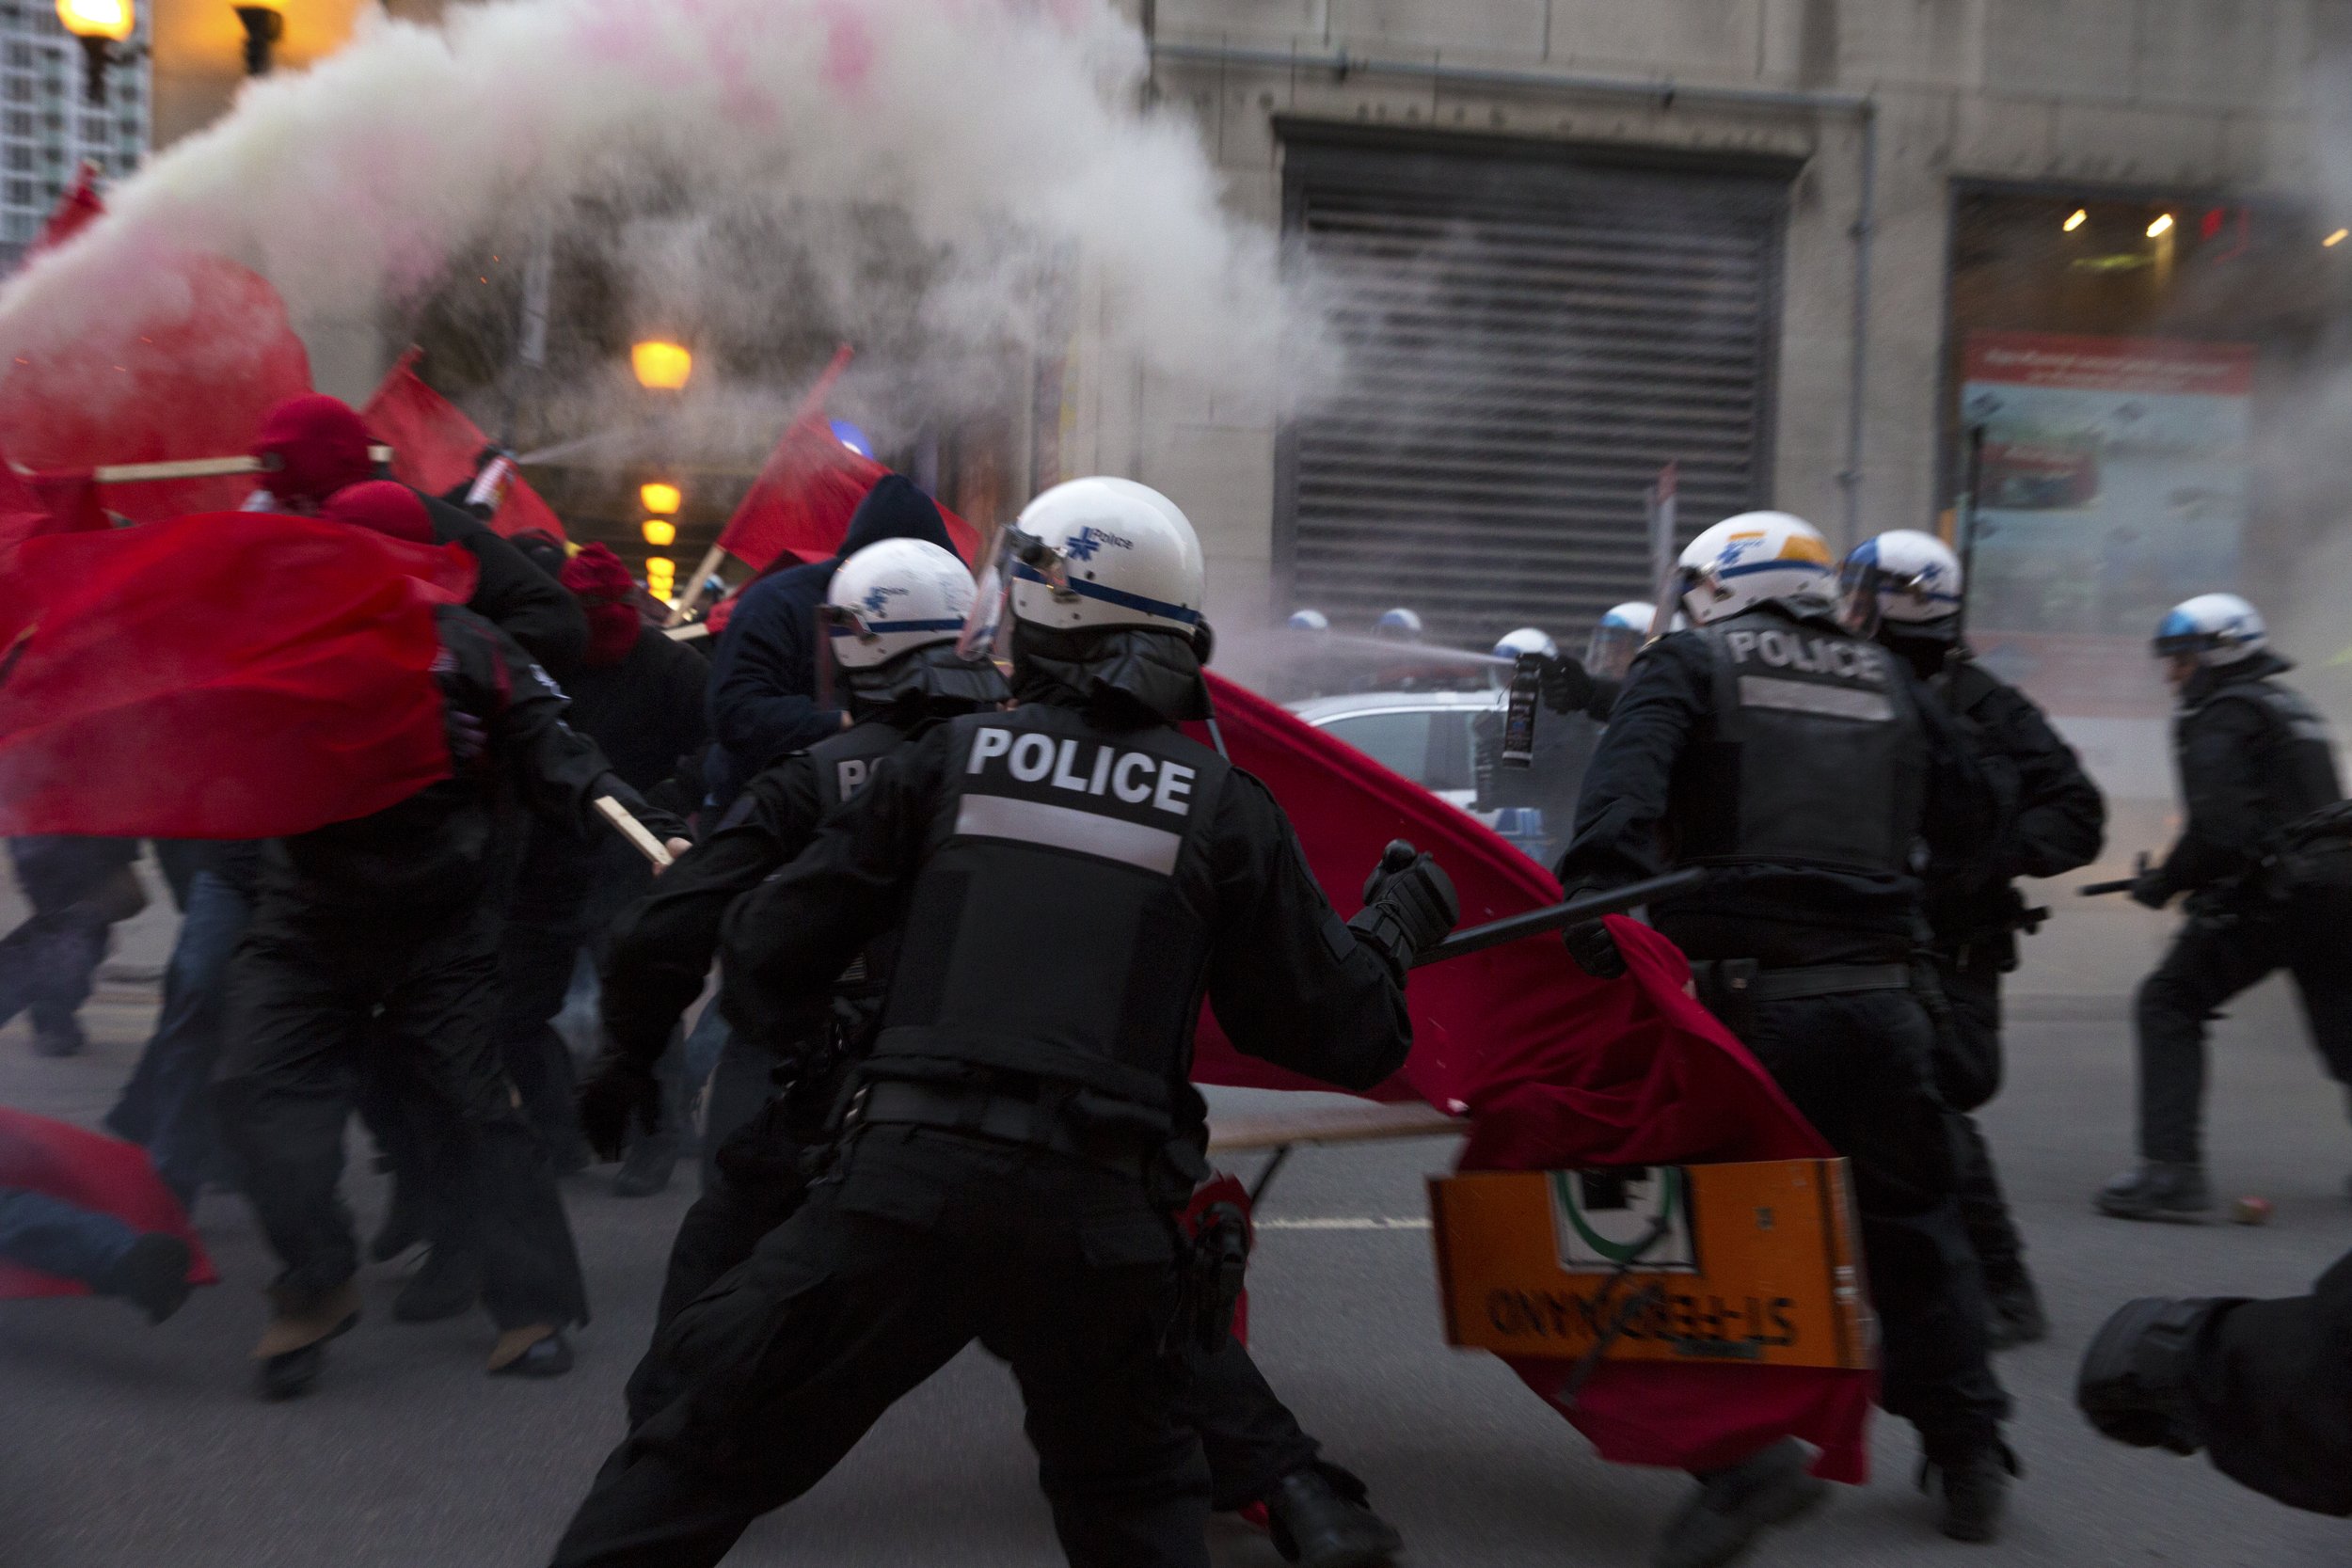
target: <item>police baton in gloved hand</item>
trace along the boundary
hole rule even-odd
[[[2101,896],[2131,892],[2148,874],[2151,868],[2150,856],[2143,850],[2137,857],[2135,876],[2085,884],[2078,888],[2078,896]]]
[[[1528,937],[1547,934],[1613,913],[1621,913],[1657,899],[1697,888],[1705,874],[1701,868],[1688,868],[1614,888],[1597,891],[1557,904],[1461,930],[1417,956],[1413,967],[1479,952]]]

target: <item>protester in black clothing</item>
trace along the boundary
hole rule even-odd
[[[2108,1183],[2095,1197],[2100,1212],[2120,1218],[2195,1219],[2211,1208],[2201,1144],[2206,1027],[2224,1003],[2281,967],[2291,972],[2325,1069],[2352,1100],[2352,879],[2342,855],[2293,853],[2292,829],[2343,800],[2328,724],[2306,700],[2276,678],[2292,667],[2268,650],[2267,630],[2251,606],[2233,594],[2207,594],[2178,605],[2159,626],[2153,648],[2179,697],[2173,746],[2187,820],[2165,862],[2140,876],[2131,896],[2151,909],[2186,894],[2186,919],[2161,964],[2141,987],[2137,1005],[2141,1165]]]
[[[1013,1366],[1064,1550],[1074,1564],[1203,1565],[1207,1480],[1197,1439],[1175,1420],[1178,1250],[1174,1215],[1200,1174],[1201,1101],[1188,1082],[1191,1036],[1202,990],[1240,1048],[1343,1085],[1366,1087],[1400,1066],[1409,1042],[1403,968],[1453,922],[1451,888],[1424,857],[1402,856],[1350,928],[1328,909],[1271,796],[1172,725],[1205,714],[1200,553],[1188,523],[1166,498],[1123,481],[1089,480],[1047,491],[1008,533],[1017,710],[951,719],[885,758],[790,866],[737,904],[725,927],[730,998],[746,1033],[825,1009],[843,970],[875,939],[905,920],[878,1036],[856,1071],[844,1141],[830,1175],[745,1263],[678,1314],[649,1354],[682,1391],[631,1429],[556,1552],[560,1564],[715,1563],[754,1518],[813,1486],[882,1412],[977,1338]],[[1195,1298],[1196,1321],[1221,1326],[1216,1303]]]
[[[1939,1081],[1958,1134],[1961,1214],[1985,1276],[1992,1344],[1997,1349],[2045,1338],[2048,1323],[2024,1261],[2024,1243],[2004,1199],[1982,1132],[1972,1114],[1997,1093],[2002,1077],[2001,976],[2017,966],[2017,936],[2039,921],[2013,885],[2018,877],[2052,878],[2095,860],[2104,839],[2105,802],[2074,755],[2030,700],[1983,669],[1961,641],[1964,586],[1960,560],[1942,541],[1922,532],[1896,530],[1866,542],[1848,558],[1844,573],[1849,622],[1894,652],[1965,726],[1979,750],[2008,759],[2018,778],[2018,798],[2008,833],[1973,865],[1954,866],[1927,884],[1926,908],[1940,984],[1951,1024],[1941,1042]]]
[[[683,826],[646,807],[593,745],[564,723],[564,697],[511,640],[469,610],[439,610],[443,655],[436,669],[445,698],[455,773],[381,811],[265,846],[253,920],[231,965],[226,1048],[215,1085],[222,1133],[283,1271],[270,1289],[274,1317],[256,1353],[269,1397],[303,1392],[319,1373],[324,1342],[358,1319],[357,1244],[338,1188],[355,1056],[361,1048],[398,1058],[451,1124],[470,1244],[483,1261],[485,1300],[501,1333],[490,1370],[552,1376],[570,1365],[563,1330],[586,1319],[584,1286],[550,1167],[515,1109],[493,1038],[498,976],[500,816],[510,797],[585,829],[598,820],[593,800],[610,795],[660,833],[683,834]]]
[[[1951,1119],[1935,1085],[1933,1023],[1912,962],[1921,941],[1919,845],[1962,859],[1995,835],[2001,801],[1955,726],[1890,654],[1849,635],[1836,617],[1827,546],[1801,518],[1769,512],[1734,517],[1704,532],[1683,552],[1679,602],[1695,627],[1654,641],[1633,665],[1588,773],[1574,840],[1558,870],[1567,895],[1621,885],[1684,864],[1708,870],[1702,888],[1651,906],[1652,921],[1692,958],[1701,993],[1831,1145],[1851,1161],[1873,1299],[1883,1328],[1883,1403],[1918,1427],[1929,1468],[1941,1480],[1946,1534],[1979,1542],[1994,1535],[2011,1462],[1999,1435],[2008,1402],[1987,1363],[1981,1280],[1956,1210]],[[1792,1438],[1704,1481],[1653,1558],[1661,1568],[1723,1561],[1762,1528],[1793,1515],[1819,1492]],[[1624,959],[1597,921],[1566,933],[1572,957],[1595,975],[1621,974]]]
[[[2140,1447],[2163,1447],[2185,1455],[2206,1450],[2217,1470],[2249,1487],[2298,1509],[2352,1518],[2352,1253],[2323,1274],[2308,1296],[2281,1299],[2141,1299],[2118,1309],[2089,1348],[2080,1369],[2076,1401],[2095,1427],[2110,1438]]]
[[[139,847],[136,839],[40,835],[8,839],[8,851],[20,888],[33,913],[0,941],[0,1025],[29,1010],[35,1054],[57,1058],[79,1053],[87,1043],[76,1015],[94,987],[96,972],[106,952],[112,926],[137,913],[147,901],[133,866]]]

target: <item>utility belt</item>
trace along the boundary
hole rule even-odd
[[[1021,1148],[1043,1150],[1148,1181],[1168,1159],[1170,1137],[1164,1119],[1139,1106],[1109,1106],[1106,1097],[1070,1083],[996,1072],[977,1081],[962,1083],[881,1079],[866,1083],[851,1096],[844,1118],[844,1131],[850,1137],[878,1127],[925,1128]]]
[[[2352,890],[2352,802],[2339,802],[2304,816],[2280,830],[2247,880],[2250,891],[2270,901],[2283,903],[2302,893]]]
[[[1910,963],[1835,964],[1767,968],[1751,958],[1695,960],[1691,964],[1696,999],[1743,1040],[1752,1033],[1756,1005],[1861,992],[1916,990],[1917,978]]]

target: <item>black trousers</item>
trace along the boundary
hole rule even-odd
[[[8,847],[22,893],[34,913],[0,940],[0,1025],[29,1009],[37,1035],[78,1045],[82,1037],[76,1013],[93,990],[96,971],[109,945],[111,922],[123,916],[107,907],[106,885],[136,858],[136,840],[43,835],[9,839]]]
[[[236,1157],[257,1215],[283,1266],[279,1282],[299,1293],[323,1293],[354,1275],[358,1259],[351,1215],[340,1191],[344,1128],[368,1052],[407,1085],[399,1098],[448,1148],[470,1243],[484,1259],[485,1305],[501,1327],[584,1322],[588,1313],[578,1257],[548,1161],[515,1109],[491,1031],[497,1002],[499,920],[486,903],[422,918],[385,918],[302,909],[266,892],[230,966],[225,1050],[215,1085],[221,1133]]]
[[[2162,962],[2142,985],[2137,1003],[2140,1154],[2146,1160],[2183,1164],[2201,1163],[2206,1028],[2225,1003],[2282,967],[2292,974],[2310,1032],[2330,1078],[2352,1086],[2352,889],[2305,894],[2286,907],[2263,905],[2241,911],[2195,904]]]
[[[831,1470],[882,1413],[976,1339],[1010,1364],[1026,1404],[1026,1428],[1067,1560],[1083,1568],[1204,1568],[1208,1479],[1198,1443],[1175,1417],[1181,1368],[1159,1349],[1176,1307],[1176,1227],[1138,1180],[1049,1154],[938,1133],[885,1129],[865,1132],[843,1155],[838,1179],[818,1183],[793,1217],[760,1242],[751,1259],[681,1311],[660,1334],[650,1354],[668,1363],[684,1391],[636,1426],[605,1465],[553,1556],[560,1568],[683,1568],[718,1562],[755,1518],[801,1496]]]
[[[2024,1243],[2008,1206],[1983,1133],[1973,1114],[1998,1092],[2003,1071],[2000,963],[1994,951],[1979,947],[1937,956],[1937,969],[1952,1025],[1950,1038],[1939,1040],[1939,1048],[1961,1060],[1945,1063],[1938,1078],[1953,1115],[1958,1199],[1962,1220],[1989,1288],[1997,1291],[2020,1285],[2025,1281]]]
[[[1953,1119],[1935,1083],[1934,1032],[1923,1005],[1908,991],[1888,990],[1758,1003],[1746,1043],[1808,1120],[1851,1164],[1870,1289],[1883,1335],[1882,1403],[1918,1428],[1929,1458],[1942,1462],[1965,1457],[1994,1442],[2009,1403],[1988,1362],[1983,1280],[1959,1214]]]
[[[773,1098],[719,1150],[716,1175],[686,1214],[672,1248],[658,1313],[655,1342],[688,1306],[751,1257],[761,1240],[798,1212],[808,1191],[803,1153],[826,1140],[823,1107],[796,1108]],[[1232,1512],[1264,1498],[1282,1478],[1319,1461],[1320,1447],[1271,1388],[1245,1346],[1230,1338],[1215,1354],[1187,1350],[1187,1376],[1179,1397],[1180,1418],[1200,1435],[1211,1477],[1213,1510]],[[630,1423],[640,1424],[684,1391],[669,1359],[648,1354],[628,1387]]]

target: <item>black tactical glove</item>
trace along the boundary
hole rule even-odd
[[[1384,956],[1400,983],[1420,954],[1450,934],[1459,917],[1458,898],[1450,878],[1430,855],[1417,851],[1406,840],[1391,841],[1365,884],[1365,906],[1347,926]]]
[[[1623,976],[1627,968],[1622,953],[1602,920],[1597,918],[1563,928],[1563,942],[1572,959],[1582,972],[1595,979],[1609,980]],[[1602,890],[1592,886],[1581,886],[1566,890],[1567,900],[1572,901]]]
[[[2170,901],[2175,892],[2162,867],[2142,870],[2135,879],[2128,895],[2135,902],[2153,910],[2161,910]]]
[[[662,1119],[662,1091],[651,1069],[608,1048],[592,1062],[576,1091],[576,1110],[583,1134],[599,1158],[610,1162],[620,1159],[632,1123],[647,1137],[660,1132]]]
[[[1595,687],[1593,679],[1582,664],[1577,659],[1554,657],[1542,659],[1539,690],[1544,705],[1552,712],[1565,715],[1585,712],[1592,702]]]
[[[2191,1357],[2202,1334],[2231,1302],[2210,1299],[2141,1298],[2121,1307],[2099,1331],[2085,1354],[2078,1373],[2076,1402],[2089,1420],[2104,1436],[2137,1447],[2162,1447],[2183,1455],[2195,1454],[2204,1445],[2201,1425],[2188,1394]]]

